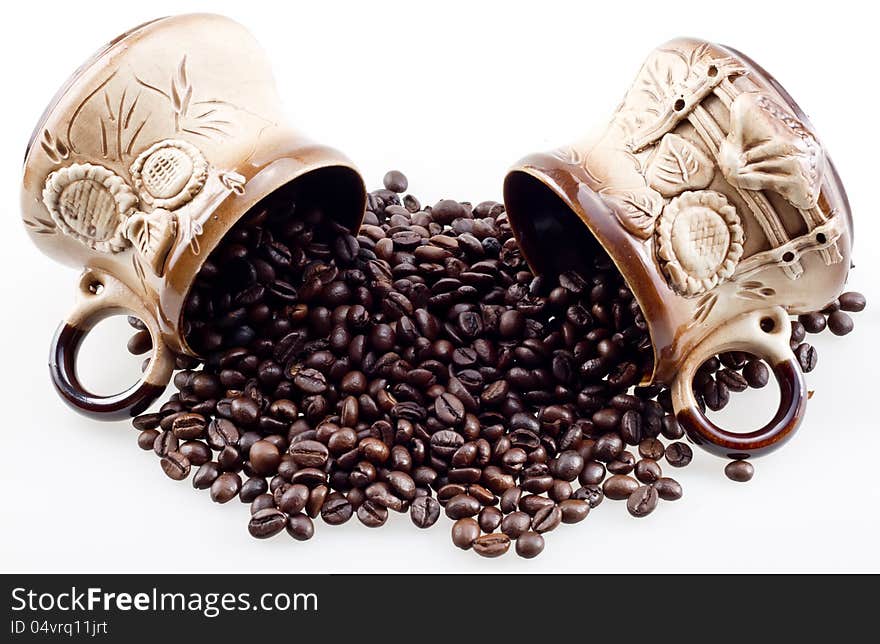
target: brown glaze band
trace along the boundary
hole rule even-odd
[[[801,370],[794,358],[779,362],[772,368],[780,389],[780,405],[774,417],[764,428],[748,433],[734,433],[720,428],[710,420],[697,408],[690,407],[680,410],[677,415],[677,420],[693,442],[710,452],[726,458],[740,459],[765,455],[779,447],[789,440],[800,424],[806,407],[806,386]]]
[[[98,396],[90,393],[80,384],[76,370],[76,361],[81,342],[88,332],[67,323],[62,323],[58,328],[52,343],[49,361],[50,374],[55,388],[69,406],[76,411],[87,416],[104,420],[121,420],[138,415],[147,409],[164,391],[165,387],[142,380],[123,392],[108,396]]]

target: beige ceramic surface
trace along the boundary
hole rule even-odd
[[[154,393],[169,381],[174,353],[190,353],[180,330],[182,302],[202,262],[232,225],[263,197],[299,178],[325,198],[330,214],[355,230],[362,217],[365,198],[364,184],[348,159],[334,150],[312,143],[286,126],[268,63],[254,39],[242,26],[222,16],[195,14],[160,19],[135,28],[110,43],[78,69],[49,106],[34,133],[26,155],[21,200],[23,221],[35,244],[54,260],[85,268],[64,342],[72,342],[108,313],[127,311],[142,318],[151,332],[156,349],[141,384],[151,385]],[[110,415],[131,411],[80,390],[74,372],[54,378],[63,396],[76,407]],[[53,373],[58,372],[59,351],[74,364],[76,346],[53,349]]]
[[[801,313],[821,309],[841,292],[850,266],[852,223],[847,199],[833,166],[801,110],[771,76],[739,51],[698,40],[677,38],[652,52],[607,127],[594,137],[554,152],[528,156],[512,169],[505,182],[505,200],[510,218],[529,262],[538,270],[556,270],[578,261],[578,254],[567,252],[585,224],[623,272],[647,318],[655,352],[654,382],[672,385],[678,419],[688,425],[692,437],[725,455],[754,455],[780,445],[796,427],[803,412],[804,383],[788,344],[787,313]],[[775,423],[740,440],[711,425],[698,408],[689,386],[694,372],[705,359],[733,346],[766,358],[782,381],[784,406]]]

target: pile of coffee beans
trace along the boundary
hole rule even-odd
[[[391,512],[407,513],[418,528],[429,528],[444,514],[452,521],[452,543],[486,557],[498,557],[513,547],[521,557],[533,558],[544,549],[544,535],[564,523],[579,523],[606,498],[623,501],[630,514],[639,518],[682,496],[682,487],[663,470],[687,466],[694,455],[672,413],[669,389],[637,386],[652,369],[652,348],[644,315],[611,260],[598,249],[587,268],[536,278],[524,262],[501,203],[442,200],[428,208],[406,192],[407,178],[396,170],[385,175],[385,189],[370,193],[365,220],[356,235],[292,194],[277,194],[256,207],[236,225],[204,264],[185,304],[186,340],[204,361],[182,358],[174,382],[178,390],[158,411],[135,418],[139,445],[158,454],[163,471],[174,480],[188,479],[220,504],[237,498],[251,505],[250,534],[263,539],[285,531],[297,541],[313,537],[316,518],[335,526],[355,518],[367,527],[382,527]],[[768,366],[746,354],[728,352],[705,363],[694,382],[700,404],[714,411],[726,406],[731,393],[768,384]],[[826,326],[839,335],[853,328],[845,312],[864,308],[864,298],[850,292],[826,310],[793,322],[792,342],[806,371],[815,367],[815,351],[802,339]],[[731,480],[748,481],[754,472],[749,462],[734,462],[724,470]],[[140,329],[128,346],[136,353],[149,351],[149,334]]]

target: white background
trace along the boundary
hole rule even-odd
[[[3,454],[0,517],[0,569],[10,571],[669,571],[880,571],[880,429],[877,393],[880,254],[873,246],[879,236],[876,15],[867,15],[866,3],[698,2],[441,2],[189,2],[182,0],[135,3],[93,1],[86,3],[15,2],[0,25],[0,41],[5,81],[0,107],[0,195],[2,236],[0,295],[0,448]],[[856,317],[856,332],[842,339],[824,334],[815,341],[821,357],[807,384],[816,391],[799,434],[784,450],[757,462],[757,475],[749,485],[735,484],[722,477],[723,462],[700,452],[684,471],[666,470],[684,484],[685,497],[640,520],[630,518],[622,503],[605,501],[585,522],[549,533],[545,553],[535,560],[485,560],[451,546],[445,517],[432,531],[418,531],[405,516],[394,516],[382,530],[367,530],[355,520],[339,528],[318,523],[314,540],[298,544],[283,534],[267,542],[250,539],[246,530],[248,508],[237,502],[218,507],[188,482],[174,483],[161,472],[156,456],[136,448],[136,432],[125,423],[103,424],[74,415],[54,394],[45,368],[49,338],[72,301],[75,273],[44,258],[30,243],[19,220],[18,185],[25,144],[46,103],[78,63],[119,32],[154,17],[186,11],[213,11],[230,15],[250,28],[268,51],[291,121],[314,138],[343,149],[361,168],[369,186],[378,187],[385,170],[395,167],[408,173],[411,190],[426,204],[447,196],[469,200],[498,199],[505,169],[524,154],[562,144],[605,122],[631,82],[644,56],[655,46],[677,35],[699,36],[737,47],[775,74],[806,110],[831,152],[849,193],[857,229],[851,286],[868,294],[869,308]],[[86,376],[105,389],[136,374],[135,362],[125,357],[123,324],[99,330],[104,349],[85,348]],[[757,395],[738,395],[727,418],[743,430],[767,419],[775,400],[769,389]]]

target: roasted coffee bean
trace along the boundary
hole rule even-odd
[[[482,507],[477,499],[467,494],[462,493],[454,496],[446,503],[445,512],[448,517],[452,519],[458,519],[476,516]]]
[[[250,506],[250,512],[252,516],[257,512],[264,509],[275,509],[275,501],[272,494],[264,493],[253,499]]]
[[[592,509],[600,505],[604,498],[604,493],[603,488],[598,485],[592,484],[583,486],[574,492],[571,498],[578,500],[583,500],[587,501],[591,509]]]
[[[189,440],[180,444],[178,448],[178,452],[187,458],[191,465],[198,467],[212,460],[212,451],[205,443],[197,440]]]
[[[233,472],[223,472],[211,483],[210,490],[212,500],[218,503],[225,503],[230,501],[238,495],[241,487],[241,480],[238,474]]]
[[[264,439],[256,442],[251,446],[248,455],[249,462],[253,471],[259,475],[266,476],[275,473],[280,462],[281,456],[278,448],[274,443]]]
[[[802,370],[806,373],[811,372],[816,366],[818,358],[817,352],[814,347],[807,343],[802,343],[795,349],[795,355],[799,363]]]
[[[209,445],[216,450],[220,450],[227,446],[233,446],[237,444],[240,438],[240,434],[237,428],[231,421],[224,418],[215,418],[207,425],[207,437]]]
[[[161,466],[166,475],[174,480],[184,480],[189,474],[191,468],[189,459],[178,451],[170,451],[161,458]]]
[[[327,523],[331,525],[339,525],[349,520],[354,512],[351,503],[342,495],[335,492],[327,496],[322,506],[320,511],[322,519]]]
[[[161,420],[161,415],[157,413],[150,413],[148,414],[143,414],[134,418],[132,422],[135,429],[142,430],[153,430],[157,428]]]
[[[516,538],[515,549],[518,556],[528,559],[536,557],[543,551],[545,544],[543,536],[536,532],[529,531],[523,533]]]
[[[807,332],[813,334],[822,332],[826,327],[827,324],[825,316],[820,312],[815,312],[798,316],[798,321],[802,324]]]
[[[201,466],[197,471],[193,478],[193,487],[197,489],[207,489],[211,487],[214,482],[219,476],[221,472],[217,464],[213,462],[208,462]]]
[[[136,418],[140,446],[150,443],[176,475],[174,452],[198,467],[192,485],[211,488],[216,501],[240,496],[256,513],[267,510],[285,515],[288,532],[296,538],[311,538],[318,513],[329,523],[346,521],[355,513],[363,524],[376,527],[386,523],[388,510],[408,511],[415,525],[427,527],[437,521],[442,507],[456,520],[457,545],[468,548],[478,539],[487,554],[510,548],[491,541],[499,534],[521,539],[516,550],[529,557],[544,547],[540,531],[561,522],[579,521],[605,497],[630,499],[644,481],[659,498],[680,498],[681,486],[660,476],[658,458],[682,466],[691,459],[690,447],[675,442],[665,451],[657,436],[676,442],[684,435],[673,414],[671,391],[660,385],[630,389],[654,370],[646,318],[612,261],[599,251],[577,271],[534,277],[525,263],[501,204],[487,201],[476,206],[447,199],[424,209],[406,191],[406,178],[394,170],[385,177],[386,188],[369,194],[363,228],[355,235],[310,201],[291,204],[292,192],[278,191],[240,220],[206,260],[183,306],[187,341],[204,359],[181,360],[174,383],[180,391],[156,415]],[[732,392],[767,383],[769,371],[762,361],[741,352],[728,352],[703,364],[694,383],[699,404],[721,408]],[[840,332],[848,326],[844,311],[864,307],[864,299],[850,293],[804,321],[813,331],[824,323]],[[816,363],[813,349],[800,348],[797,355],[806,370]],[[802,344],[806,324],[792,323],[793,348]],[[640,461],[624,448],[639,445]]]
[[[598,460],[604,462],[609,462],[615,459],[622,453],[624,445],[623,441],[620,436],[614,433],[607,433],[600,437],[596,442],[594,449],[594,457]]]
[[[435,403],[435,411],[438,419],[445,424],[451,426],[457,425],[463,421],[465,413],[464,406],[459,398],[449,393],[443,393],[437,399]]]
[[[835,336],[843,336],[848,334],[853,330],[854,326],[852,319],[848,314],[842,311],[834,311],[828,316],[827,323],[828,328]]]
[[[466,550],[472,548],[480,535],[480,530],[478,522],[472,518],[463,518],[458,520],[453,524],[451,532],[453,544],[457,547]]]
[[[602,489],[605,497],[614,500],[622,500],[626,499],[639,488],[639,483],[635,478],[625,475],[613,475],[604,482]]]
[[[859,312],[865,309],[866,303],[866,299],[861,293],[855,292],[846,292],[839,296],[838,300],[841,311],[854,312]]]
[[[535,514],[532,519],[531,527],[535,532],[542,533],[551,531],[557,527],[562,522],[562,513],[560,509],[556,504],[552,504],[539,509]]]
[[[370,528],[381,527],[387,521],[388,515],[388,510],[384,507],[368,499],[361,504],[357,509],[357,516],[361,523]]]
[[[312,440],[303,440],[291,444],[288,451],[296,464],[305,467],[313,467],[320,468],[326,463],[329,457],[329,451],[327,447],[318,441]]]
[[[596,461],[588,461],[584,466],[578,478],[579,482],[583,485],[595,485],[600,483],[604,480],[606,473],[606,469],[604,465]]]
[[[701,388],[700,391],[703,400],[708,408],[714,411],[717,411],[724,408],[729,403],[729,391],[726,385],[720,380],[716,380],[715,378],[709,377]]]
[[[309,490],[305,485],[299,484],[295,484],[289,486],[283,493],[278,504],[278,508],[287,514],[292,515],[296,514],[304,510],[309,499]]]
[[[674,442],[667,446],[665,452],[665,456],[668,463],[674,467],[683,467],[689,464],[693,457],[693,452],[688,444],[680,442]]]
[[[493,533],[479,536],[473,543],[473,550],[482,557],[493,558],[501,556],[508,551],[510,544],[510,538],[506,535],[502,533]]]
[[[312,395],[321,394],[327,390],[327,384],[325,376],[320,372],[314,369],[308,368],[298,369],[293,375],[293,384],[300,390],[306,394]]]
[[[645,458],[635,463],[634,474],[637,480],[644,484],[653,484],[661,478],[662,474],[661,468],[655,460],[649,458]]]
[[[581,454],[574,450],[568,450],[559,454],[554,461],[552,467],[554,476],[565,481],[572,481],[576,480],[584,467],[584,460]]]
[[[658,462],[665,454],[665,449],[662,443],[658,440],[654,438],[649,438],[640,442],[638,447],[639,455],[644,459],[651,459]]]
[[[744,368],[742,373],[747,382],[750,387],[758,389],[766,386],[769,381],[769,369],[763,361],[757,360],[750,360]]]
[[[138,436],[138,445],[141,449],[146,451],[153,450],[156,440],[160,433],[158,429],[144,429]]]
[[[752,479],[754,472],[754,467],[749,461],[743,460],[737,460],[729,462],[725,467],[724,470],[725,475],[731,480],[738,482],[746,482]]]
[[[717,372],[716,379],[720,384],[724,384],[729,391],[738,392],[745,391],[749,386],[745,377],[736,371],[726,368]]]
[[[287,518],[283,512],[273,508],[269,508],[260,510],[251,516],[248,526],[249,533],[256,538],[264,539],[275,535],[282,531],[287,526]]]
[[[439,502],[432,497],[426,496],[421,496],[414,499],[410,507],[410,517],[414,525],[420,528],[426,528],[430,527],[436,523],[441,513],[441,506]]]
[[[640,518],[648,515],[656,508],[658,501],[658,493],[654,487],[650,485],[643,485],[633,492],[627,500],[627,509],[632,516]]]
[[[654,482],[654,487],[657,491],[659,498],[668,501],[672,501],[680,499],[682,495],[682,489],[680,484],[672,478],[663,477]]]
[[[578,523],[583,520],[589,513],[591,507],[588,501],[580,499],[569,498],[560,502],[559,507],[561,514],[561,522],[568,524]]]
[[[503,513],[497,508],[493,506],[487,506],[482,509],[478,516],[478,523],[481,529],[485,533],[490,533],[498,529],[503,518]]]
[[[310,539],[314,534],[314,525],[311,518],[304,514],[297,514],[287,517],[286,529],[289,535],[296,540],[303,541]]]

